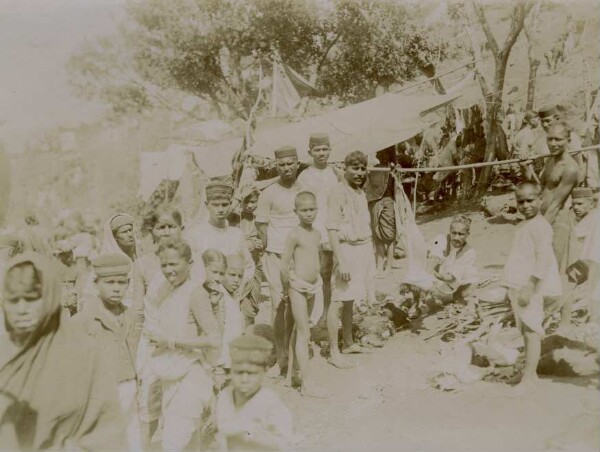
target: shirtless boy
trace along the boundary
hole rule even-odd
[[[313,308],[316,292],[321,289],[319,249],[321,242],[321,233],[312,227],[317,214],[317,205],[316,196],[310,191],[301,191],[296,196],[294,209],[299,219],[299,226],[292,230],[287,238],[282,258],[281,274],[282,284],[289,296],[293,316],[295,324],[295,338],[292,336],[292,343],[295,343],[295,351],[302,381],[301,393],[306,396],[323,397],[311,378],[309,370],[309,353],[308,349],[310,336],[309,317]]]
[[[555,122],[547,130],[547,142],[550,153],[550,157],[546,161],[542,175],[541,183],[543,188],[542,197],[541,212],[553,228],[553,247],[558,263],[561,275],[565,274],[569,258],[569,239],[572,227],[569,218],[569,210],[565,208],[565,204],[573,189],[579,184],[579,166],[570,154],[566,152],[569,139],[569,127],[563,122]]]

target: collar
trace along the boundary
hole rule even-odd
[[[101,322],[104,326],[112,331],[115,331],[122,328],[117,321],[116,316],[114,315],[104,307],[102,300],[98,297],[96,297],[93,303],[90,303],[90,317]],[[122,305],[123,310],[122,315],[126,316],[128,309]]]

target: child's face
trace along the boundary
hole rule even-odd
[[[573,210],[578,220],[586,216],[590,211],[593,207],[593,198],[589,197],[590,198],[576,198],[572,200],[572,204]]]
[[[312,197],[307,196],[303,197],[296,202],[295,211],[298,216],[301,223],[307,225],[312,225],[316,217],[317,213],[317,209],[316,200]]]
[[[163,240],[170,238],[180,238],[182,227],[169,215],[163,215],[159,217],[151,232],[155,243],[158,243]]]
[[[227,291],[231,294],[235,293],[239,289],[244,273],[244,266],[236,263],[237,264],[229,264],[226,270],[224,275],[223,284]]]
[[[191,262],[188,261],[180,255],[178,251],[174,249],[165,249],[159,256],[162,272],[166,279],[175,287],[177,287],[183,283],[188,278],[190,269]]]
[[[258,196],[256,195],[252,195],[246,199],[243,205],[243,211],[246,213],[252,213],[256,210],[258,201]]]
[[[206,281],[210,283],[221,284],[224,278],[226,270],[226,264],[219,262],[214,262],[206,265],[205,269]]]
[[[541,205],[541,195],[532,187],[526,186],[517,190],[516,193],[517,210],[528,219],[535,217],[538,213],[540,209]]]
[[[451,245],[455,248],[461,248],[465,245],[467,238],[469,234],[469,231],[466,225],[462,223],[455,222],[451,224],[450,229],[450,239]]]
[[[316,166],[324,167],[327,163],[331,152],[331,148],[325,144],[321,146],[316,146],[312,147],[309,151],[309,155],[312,157],[314,162]]]
[[[212,220],[221,221],[226,220],[230,213],[231,205],[231,199],[214,199],[206,202],[209,215]]]
[[[345,177],[347,181],[351,187],[356,189],[362,187],[366,179],[367,171],[366,165],[359,163],[355,163],[345,168]]]
[[[103,302],[114,306],[120,304],[124,297],[126,291],[129,285],[129,277],[126,275],[118,275],[116,276],[111,276],[99,277],[96,281],[96,287],[97,287],[99,296]]]
[[[265,372],[264,366],[248,363],[232,363],[231,370],[231,380],[233,389],[247,398],[251,397],[261,388]]]

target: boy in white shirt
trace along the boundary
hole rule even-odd
[[[538,379],[536,371],[541,352],[541,339],[544,334],[543,324],[544,316],[544,297],[559,297],[562,293],[561,282],[556,259],[552,246],[552,227],[540,212],[541,202],[541,187],[536,183],[528,181],[519,184],[516,189],[517,210],[527,219],[518,226],[504,271],[505,284],[508,289],[508,296],[519,328],[524,337],[526,363],[519,386],[526,389],[534,385]]]

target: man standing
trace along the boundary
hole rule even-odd
[[[272,322],[274,331],[277,362],[268,375],[275,376],[287,367],[286,338],[289,334],[286,330],[286,308],[285,303],[281,303],[283,296],[283,289],[280,276],[281,256],[283,252],[288,234],[298,225],[298,219],[294,211],[295,197],[300,190],[300,185],[297,181],[298,158],[296,149],[291,146],[285,146],[275,151],[275,159],[279,180],[264,190],[259,198],[256,214],[256,225],[265,250],[263,257],[263,270],[267,281],[269,285],[272,305]]]
[[[246,244],[245,239],[240,229],[229,226],[227,219],[230,213],[233,188],[227,183],[216,181],[212,181],[207,184],[206,191],[206,204],[209,215],[208,221],[190,228],[185,234],[185,240],[189,243],[192,250],[194,263],[192,267],[192,279],[203,285],[205,278],[205,272],[202,255],[207,249],[214,249],[221,252],[226,256],[233,255],[238,255],[244,259],[245,267],[244,276],[242,287],[249,283],[253,278],[255,267],[254,262]]]
[[[569,264],[569,243],[572,230],[572,223],[570,219],[568,206],[565,205],[570,196],[573,189],[579,184],[579,168],[577,163],[567,151],[569,139],[569,127],[563,122],[555,122],[548,127],[547,134],[547,145],[551,156],[546,160],[541,181],[543,187],[541,211],[553,228],[553,246],[561,274],[565,275],[566,269]]]
[[[320,260],[321,268],[320,272],[323,284],[323,314],[319,322],[324,325],[331,298],[331,280],[333,264],[333,256],[325,223],[327,212],[327,198],[332,189],[338,184],[338,178],[333,169],[327,165],[331,151],[329,135],[322,133],[315,133],[310,136],[308,153],[313,159],[313,164],[302,172],[298,177],[298,181],[302,188],[310,191],[315,194],[317,201],[317,215],[312,227],[321,233],[321,241]]]

